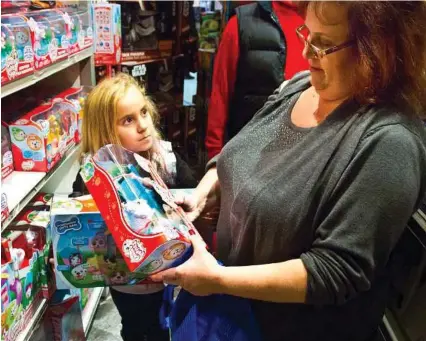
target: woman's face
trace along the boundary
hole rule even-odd
[[[155,135],[155,130],[151,116],[147,110],[145,99],[140,90],[133,86],[129,88],[124,97],[119,100],[117,107],[118,114],[117,127],[118,136],[123,147],[133,152],[139,153],[148,151],[153,146],[153,138]]]
[[[303,52],[304,57],[308,59],[311,73],[311,83],[321,98],[330,101],[342,99],[350,96],[351,92],[351,75],[354,65],[353,46],[348,47],[327,55],[320,59],[315,57],[306,46]],[[309,41],[318,48],[325,49],[345,43],[349,40],[349,28],[346,8],[337,4],[329,2],[325,2],[316,5],[311,3],[308,7],[306,14],[305,23],[306,27],[309,32]],[[314,6],[319,6],[316,11]]]

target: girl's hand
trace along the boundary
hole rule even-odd
[[[216,293],[220,293],[220,278],[222,267],[218,264],[216,259],[206,250],[206,245],[199,235],[190,236],[194,251],[192,257],[183,264],[177,267],[163,271],[154,275],[150,276],[151,280],[159,282],[162,281],[167,284],[171,284],[178,285],[195,295],[200,296],[205,296]]]

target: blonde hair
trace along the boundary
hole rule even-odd
[[[114,144],[121,145],[117,130],[117,124],[118,116],[117,105],[120,99],[125,95],[129,88],[134,87],[138,89],[143,96],[146,103],[146,108],[153,121],[155,132],[153,147],[145,156],[151,159],[152,154],[156,153],[161,136],[157,128],[159,123],[159,116],[155,106],[151,99],[146,94],[144,88],[140,87],[136,80],[132,77],[123,73],[119,73],[114,77],[105,79],[96,86],[90,93],[85,103],[83,116],[82,129],[82,154],[88,153],[94,154],[103,146],[109,144]]]

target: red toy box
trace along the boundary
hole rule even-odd
[[[65,21],[68,26],[69,55],[72,55],[79,52],[84,49],[89,47],[93,45],[93,30],[91,21],[91,17],[88,11],[83,11],[73,8],[61,8],[61,10],[64,14]]]
[[[77,112],[74,106],[69,102],[58,99],[47,104],[38,107],[19,119],[9,125],[15,169],[21,171],[40,171],[45,172],[50,170],[62,157],[68,148],[76,143],[74,138],[77,128]]]
[[[41,10],[43,11],[29,12],[25,13],[25,17],[31,30],[31,37],[34,51],[35,69],[38,70],[52,64],[57,61],[67,58],[69,53],[68,31],[68,27],[65,23],[62,13],[56,10]]]
[[[17,15],[4,15],[1,17],[2,29],[2,64],[2,71],[1,84],[5,84],[16,79],[26,76],[34,72],[34,54],[31,39],[31,31],[24,17]]]
[[[73,104],[77,113],[77,129],[75,133],[75,140],[77,144],[81,141],[82,127],[82,121],[83,115],[84,103],[88,95],[93,87],[83,86],[79,88],[71,88],[59,94],[56,98],[68,101]]]
[[[130,271],[138,271],[153,261],[161,261],[164,269],[170,268],[181,264],[192,252],[189,236],[197,232],[190,221],[189,222],[181,208],[176,205],[173,197],[148,160],[117,145],[107,145],[99,150],[95,155],[86,157],[81,169],[81,174],[90,192]],[[150,183],[153,189],[146,187],[142,178],[151,178]]]

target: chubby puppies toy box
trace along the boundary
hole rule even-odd
[[[166,268],[173,264],[177,256],[189,246],[183,242],[168,241],[163,248],[159,248],[151,255],[137,272],[131,272],[125,262],[94,201],[91,195],[69,198],[65,195],[55,195],[52,204],[51,223],[55,264],[56,284],[58,289],[64,289],[72,287],[82,288],[87,287],[100,287],[114,285],[133,285],[150,283],[148,275]]]
[[[103,218],[117,245],[130,271],[139,271],[149,265],[161,255],[162,266],[149,274],[175,266],[183,262],[192,252],[189,235],[197,233],[191,222],[186,217],[182,209],[175,204],[173,197],[151,163],[146,159],[117,145],[107,145],[102,148],[94,155],[86,155],[80,173],[95,201]]]

